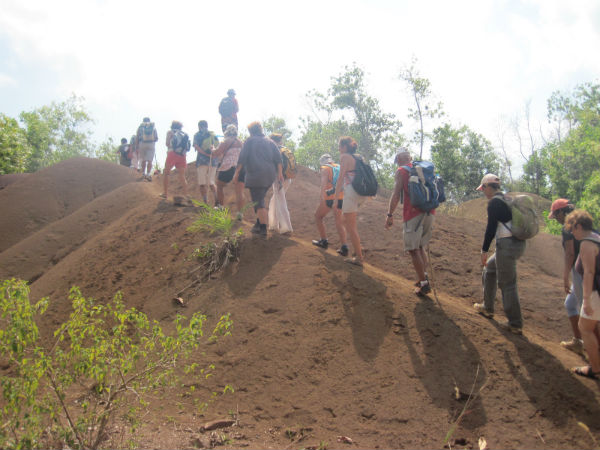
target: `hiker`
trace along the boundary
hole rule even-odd
[[[121,140],[121,144],[118,148],[117,153],[119,154],[120,160],[120,165],[122,165],[126,167],[130,167],[131,165],[131,160],[130,156],[131,154],[130,150],[130,146],[128,143],[126,138],[122,138]]]
[[[238,127],[238,122],[237,113],[239,110],[239,105],[237,100],[235,97],[236,93],[234,89],[229,89],[227,92],[227,96],[222,99],[219,105],[219,112],[221,116],[222,129],[224,133],[228,125],[232,124]]]
[[[238,138],[238,130],[235,124],[229,124],[224,133],[224,140],[216,149],[213,156],[221,160],[221,164],[217,169],[217,178],[216,182],[217,188],[217,206],[224,206],[224,187],[233,180],[240,153],[242,148],[242,143]],[[235,185],[236,206],[238,210],[237,219],[242,221],[242,211],[244,204],[243,190],[244,188],[244,174],[240,174],[238,181]]]
[[[561,342],[561,346],[578,354],[583,355],[583,343],[580,331],[578,325],[580,317],[579,314],[581,308],[582,296],[582,286],[583,280],[579,274],[575,269],[575,263],[579,254],[580,246],[580,242],[574,238],[573,234],[566,230],[565,226],[565,220],[568,214],[572,212],[575,208],[567,199],[559,198],[552,203],[548,219],[554,219],[562,225],[562,243],[564,254],[563,284],[566,295],[564,303],[573,334],[573,336],[571,340]],[[572,274],[572,284],[570,281],[570,274]]]
[[[139,152],[137,142],[137,137],[136,135],[132,135],[129,142],[130,146],[131,158],[131,163],[130,167],[134,170],[140,172],[140,165]]]
[[[395,163],[398,167],[395,174],[395,183],[393,193],[389,202],[387,216],[385,220],[385,228],[389,229],[393,224],[393,214],[399,202],[404,206],[402,214],[404,250],[409,252],[417,278],[415,293],[420,296],[427,295],[431,290],[427,272],[428,259],[424,249],[428,244],[431,238],[435,215],[435,209],[426,212],[413,206],[411,202],[408,188],[410,173],[413,164],[411,156],[407,149],[401,147],[395,158]]]
[[[511,231],[512,211],[504,199],[504,195],[500,189],[500,178],[493,174],[485,174],[477,190],[482,191],[489,201],[487,207],[488,220],[481,252],[481,263],[484,268],[482,277],[483,285],[483,302],[473,304],[476,311],[489,319],[494,317],[494,303],[498,287],[501,289],[503,308],[508,321],[499,325],[503,328],[517,335],[522,334],[523,323],[517,286],[517,261],[525,251],[526,242],[513,237]],[[494,237],[496,241],[496,251],[492,256],[488,257],[489,248]]]
[[[600,235],[593,231],[593,220],[588,212],[581,210],[575,210],[567,216],[565,226],[566,230],[573,234],[574,238],[580,242],[580,251],[575,270],[583,277],[583,297],[582,306],[580,311],[579,328],[583,340],[583,344],[590,364],[587,366],[571,368],[575,374],[589,378],[598,379],[600,374],[600,363],[598,325],[600,321],[600,297],[599,293],[600,271],[597,266],[600,249]]]
[[[238,182],[241,171],[245,169],[245,187],[249,188],[257,219],[251,231],[263,237],[267,236],[268,213],[265,204],[265,196],[270,186],[277,180],[282,185],[284,180],[282,172],[282,161],[280,152],[275,143],[264,135],[261,122],[253,122],[247,126],[251,136],[244,143],[234,177],[234,183]]]
[[[207,187],[210,186],[215,202],[215,207],[218,203],[216,188],[215,177],[218,164],[218,160],[215,156],[213,159],[213,152],[219,144],[219,140],[212,131],[209,131],[207,121],[199,120],[198,127],[199,131],[194,136],[193,141],[193,145],[197,153],[196,163],[197,173],[197,181],[204,203],[208,204]]]
[[[155,152],[155,144],[158,139],[158,135],[154,123],[150,121],[150,117],[145,117],[137,130],[137,139],[139,155],[141,162],[142,178],[152,182],[152,162]]]
[[[188,184],[185,175],[187,164],[186,155],[189,150],[189,136],[182,131],[183,125],[180,121],[174,120],[171,125],[171,129],[167,132],[166,145],[168,150],[165,163],[163,183],[163,192],[160,197],[167,200],[168,194],[169,177],[172,167],[176,168],[179,181],[184,196],[189,202],[188,193]]]
[[[269,137],[276,145],[281,153],[282,161],[282,172],[284,179],[283,183],[280,187],[277,181],[273,184],[273,194],[270,200],[268,210],[268,218],[269,230],[277,231],[282,234],[287,234],[293,231],[290,215],[287,204],[286,193],[293,180],[296,171],[295,158],[292,152],[283,145],[283,136],[279,133],[272,133]]]
[[[342,136],[339,141],[340,163],[340,171],[335,188],[335,196],[332,208],[339,209],[339,201],[343,199],[341,207],[343,217],[343,221],[346,232],[349,236],[354,250],[355,257],[346,259],[346,262],[362,267],[364,263],[364,259],[357,227],[357,214],[359,207],[364,201],[366,197],[358,195],[352,186],[352,182],[355,176],[356,162],[356,158],[363,158],[355,154],[359,144],[351,137],[347,136]]]
[[[346,231],[344,227],[342,214],[343,202],[343,191],[341,194],[341,199],[337,200],[334,187],[337,182],[340,171],[340,166],[334,162],[330,154],[324,154],[319,158],[320,168],[320,197],[319,205],[315,213],[315,222],[320,236],[320,240],[312,240],[312,244],[322,248],[327,249],[329,244],[327,237],[324,221],[324,217],[333,209],[336,227],[341,243],[341,248],[336,251],[342,256],[347,256],[349,251],[346,239]],[[334,209],[334,200],[338,203],[337,208]]]

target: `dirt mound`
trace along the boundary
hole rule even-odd
[[[16,174],[10,174],[0,175],[0,190],[8,186],[9,185],[14,183],[23,179],[29,175],[28,173],[20,173]]]
[[[454,393],[480,393],[470,405],[454,435],[465,448],[476,448],[479,437],[484,436],[491,448],[590,448],[593,444],[577,425],[580,420],[598,434],[599,390],[594,382],[577,378],[565,368],[582,362],[557,344],[568,335],[568,325],[562,304],[560,238],[541,234],[531,241],[519,267],[519,286],[525,323],[525,337],[507,335],[493,322],[473,313],[471,304],[481,298],[479,251],[485,229],[482,222],[438,214],[431,246],[432,278],[439,297],[419,298],[412,294],[414,275],[409,256],[403,253],[400,222],[390,231],[384,231],[386,199],[368,200],[359,212],[359,229],[368,264],[363,271],[345,263],[334,251],[339,244],[331,216],[326,221],[332,246],[325,252],[309,244],[317,236],[314,223],[319,175],[303,167],[287,193],[294,229],[293,237],[271,236],[266,240],[247,238],[243,243],[240,263],[210,279],[200,278],[197,264],[189,257],[208,237],[186,231],[197,210],[193,207],[177,207],[158,198],[161,180],[112,186],[111,192],[90,201],[18,242],[0,254],[0,271],[33,280],[32,297],[50,296],[51,304],[41,331],[47,335],[68,315],[67,291],[73,285],[79,285],[85,295],[104,301],[121,290],[125,301],[165,324],[179,313],[205,312],[212,320],[229,311],[234,321],[233,336],[207,348],[207,356],[217,365],[217,374],[202,384],[194,396],[153,405],[139,433],[142,447],[183,448],[202,435],[199,427],[209,420],[236,416],[240,425],[222,432],[232,448],[352,447],[337,441],[339,435],[350,437],[358,448],[438,448],[465,405],[465,398]],[[205,413],[193,408],[193,399],[204,400],[214,391],[221,391],[227,383],[233,386],[235,393],[217,397]],[[187,306],[182,309],[171,302],[174,295],[181,295]],[[233,192],[225,190],[228,203],[233,202]],[[238,224],[248,232],[250,220]],[[115,178],[121,169],[112,165]],[[500,303],[496,315],[502,316]]]
[[[85,204],[106,193],[135,179],[134,172],[121,166],[99,160],[86,158],[74,158],[25,176],[20,176],[17,181],[0,190],[0,231],[0,253],[6,249],[49,224],[70,214]]]
[[[458,217],[466,218],[478,221],[487,221],[487,200],[483,197],[464,202],[458,205],[445,204],[441,209],[444,213]],[[507,195],[514,195],[527,194],[533,198],[539,217],[543,217],[542,213],[549,210],[551,205],[551,201],[532,193],[512,192]]]

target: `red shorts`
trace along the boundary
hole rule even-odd
[[[165,166],[165,170],[170,170],[173,166],[181,170],[185,170],[187,163],[186,157],[183,155],[179,155],[172,151],[168,151]]]

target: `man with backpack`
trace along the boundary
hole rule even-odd
[[[346,257],[349,251],[346,239],[346,231],[344,227],[342,214],[343,200],[343,191],[340,200],[336,200],[335,188],[340,172],[340,166],[333,161],[332,156],[328,154],[324,154],[319,159],[320,167],[320,197],[319,205],[315,213],[316,226],[320,236],[320,240],[312,240],[312,244],[322,248],[327,249],[329,243],[327,237],[324,221],[325,216],[333,209],[334,209],[336,227],[340,238],[341,246],[337,251],[340,255]],[[335,200],[338,202],[337,208],[333,208]]]
[[[504,329],[518,335],[522,334],[523,323],[517,286],[517,261],[523,254],[526,247],[525,239],[518,239],[513,232],[513,212],[500,188],[500,178],[493,174],[485,174],[477,190],[482,191],[489,201],[487,206],[488,220],[481,252],[481,263],[483,267],[483,302],[474,304],[475,311],[488,318],[493,318],[495,301],[498,287],[501,288],[503,308],[508,321],[500,324]],[[496,241],[496,252],[488,258],[489,248],[494,237]]]
[[[218,205],[218,201],[216,187],[216,173],[219,160],[213,156],[213,152],[219,144],[219,140],[212,131],[209,131],[207,121],[202,120],[198,122],[198,131],[194,136],[193,145],[197,153],[196,163],[197,173],[197,180],[204,203],[208,204],[207,187],[209,186],[213,194],[216,206]]]
[[[138,144],[139,158],[141,162],[142,178],[152,182],[151,170],[152,168],[152,163],[155,153],[155,144],[158,140],[158,135],[154,123],[150,121],[150,117],[145,117],[139,127],[136,134]]]
[[[167,199],[168,194],[169,176],[172,168],[175,167],[177,171],[179,181],[182,188],[184,196],[189,200],[188,195],[188,185],[185,177],[185,173],[187,165],[186,155],[190,148],[190,140],[188,134],[182,131],[183,124],[178,121],[172,121],[171,128],[167,134],[166,141],[166,145],[168,149],[165,165],[163,183],[163,193],[159,196],[164,199]]]
[[[431,289],[426,269],[428,262],[424,249],[429,242],[431,238],[435,214],[435,208],[422,207],[427,209],[421,209],[412,204],[416,199],[410,195],[409,186],[410,180],[413,176],[412,171],[413,165],[411,156],[407,149],[401,148],[395,158],[395,162],[398,166],[395,176],[395,183],[393,193],[390,199],[384,228],[389,229],[393,224],[393,215],[399,202],[403,204],[403,231],[404,249],[409,252],[418,280],[416,284],[415,294],[422,296],[427,295]]]
[[[227,92],[227,96],[222,99],[219,105],[219,112],[221,116],[222,130],[224,133],[228,125],[233,124],[238,128],[238,122],[237,113],[239,110],[239,105],[237,100],[235,97],[236,93],[234,89],[229,89]]]
[[[118,149],[117,152],[119,154],[120,158],[120,165],[122,165],[126,167],[130,167],[131,165],[131,157],[130,159],[131,151],[130,146],[128,143],[126,138],[122,138],[121,140],[121,144]]]

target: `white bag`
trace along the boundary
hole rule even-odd
[[[287,233],[293,231],[285,194],[292,181],[293,180],[289,179],[284,181],[283,186],[279,189],[279,183],[275,182],[272,187],[273,193],[269,203],[268,218],[268,226],[269,230],[274,230],[280,233]]]

